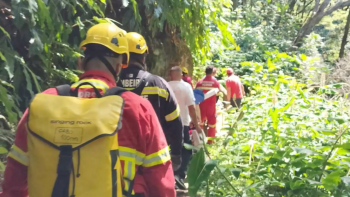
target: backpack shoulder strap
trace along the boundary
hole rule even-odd
[[[71,94],[71,88],[69,84],[63,84],[65,85],[60,85],[56,87],[56,89],[58,93],[58,95],[63,96],[70,96]]]
[[[112,95],[116,95],[120,96],[122,93],[127,91],[126,89],[119,87],[113,87],[109,89],[104,93],[103,97],[104,95],[104,97],[107,96]]]

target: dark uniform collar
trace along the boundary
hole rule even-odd
[[[129,64],[128,67],[130,69],[143,70],[145,70],[143,66],[135,64]]]

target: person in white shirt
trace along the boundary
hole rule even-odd
[[[176,99],[180,108],[180,115],[184,128],[183,127],[184,137],[184,143],[191,144],[189,133],[191,120],[198,133],[204,133],[199,125],[200,120],[196,113],[195,106],[195,100],[193,90],[189,84],[182,80],[182,71],[179,66],[175,66],[171,68],[170,75],[171,81],[168,82],[171,88],[175,94]],[[182,154],[182,162],[181,166],[178,170],[174,172],[175,174],[176,186],[180,189],[187,189],[183,181],[186,175],[187,166],[191,158],[192,150],[188,150],[183,147]]]

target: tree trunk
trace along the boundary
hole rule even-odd
[[[290,5],[289,3],[288,13],[292,13],[297,2],[297,0],[291,0]]]
[[[293,43],[293,47],[294,46],[300,47],[302,45],[302,41],[306,36],[310,34],[315,26],[321,21],[323,17],[331,14],[335,11],[339,9],[341,9],[347,6],[350,6],[350,0],[345,1],[341,1],[337,3],[333,6],[326,10],[331,1],[332,0],[324,0],[321,5],[315,4],[314,11],[318,10],[312,15],[310,17],[302,27],[299,31],[297,36]]]
[[[232,11],[234,11],[238,8],[239,4],[239,0],[232,0]]]
[[[138,1],[138,5],[139,13],[141,17],[141,20],[138,26],[134,15],[134,10],[130,6],[120,11],[117,10],[121,5],[120,1],[112,1],[115,12],[114,14],[109,7],[106,12],[108,15],[106,16],[117,20],[123,24],[123,28],[128,32],[138,32],[143,35],[146,40],[149,49],[149,53],[146,58],[147,70],[153,74],[155,74],[167,79],[168,75],[169,68],[175,65],[178,65],[182,67],[187,67],[190,73],[192,73],[193,67],[193,62],[191,52],[183,39],[178,37],[179,31],[176,27],[171,27],[167,25],[167,21],[163,21],[163,28],[152,34],[149,21],[150,17],[152,17],[152,13],[148,12],[142,1]],[[123,21],[123,17],[127,17],[127,20]]]
[[[349,9],[348,7],[349,11],[346,24],[345,27],[344,35],[343,36],[340,50],[339,54],[339,58],[343,58],[345,53],[345,47],[347,43],[347,38],[349,33],[350,25],[350,7]]]

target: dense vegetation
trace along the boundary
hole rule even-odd
[[[227,112],[223,135],[219,136],[216,144],[207,148],[207,153],[212,160],[205,161],[205,151],[200,151],[193,159],[188,180],[190,184],[189,194],[195,196],[198,191],[210,196],[350,196],[349,126],[349,105],[347,97],[349,90],[349,51],[350,47],[347,43],[350,23],[350,0],[255,0],[210,1],[186,0],[67,0],[61,1],[39,0],[0,0],[0,144],[7,148],[12,143],[14,126],[27,106],[34,94],[52,86],[76,81],[80,72],[76,70],[77,58],[82,55],[77,46],[92,24],[104,22],[113,22],[128,31],[137,31],[144,35],[150,47],[150,54],[147,63],[150,71],[165,77],[169,67],[176,64],[188,67],[195,77],[202,77],[204,64],[213,64],[224,71],[226,67],[232,67],[243,80],[250,93],[244,102],[244,106],[239,112],[231,111]],[[217,78],[224,80],[224,73],[219,70]],[[0,154],[7,152],[1,147]]]

